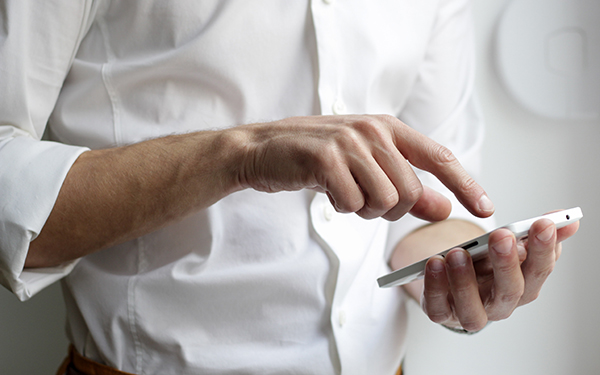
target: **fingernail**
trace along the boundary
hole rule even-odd
[[[506,237],[491,247],[496,252],[502,255],[506,255],[510,253],[512,249],[513,245],[513,241],[512,237]]]
[[[467,256],[465,251],[464,250],[460,250],[458,251],[452,252],[446,256],[448,265],[452,268],[456,268],[464,266],[467,264]]]
[[[496,210],[495,209],[493,202],[490,200],[488,196],[484,194],[480,198],[478,202],[478,207],[480,211],[487,213],[492,213]]]
[[[442,260],[435,258],[434,258],[430,260],[428,266],[431,272],[438,273],[442,272],[444,269],[444,264]]]
[[[535,236],[538,240],[542,242],[546,242],[550,241],[553,235],[554,229],[552,225],[548,225],[546,229],[539,233]]]

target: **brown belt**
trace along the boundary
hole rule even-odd
[[[105,365],[93,361],[83,356],[76,351],[73,345],[70,345],[69,350],[69,355],[65,358],[56,375],[135,375],[129,373],[123,372]],[[397,371],[396,375],[403,375],[402,366],[400,366]]]
[[[76,351],[72,344],[69,348],[69,355],[65,358],[56,375],[134,375],[134,374],[123,372],[105,365],[93,361],[83,356]]]

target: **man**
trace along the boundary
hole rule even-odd
[[[0,253],[3,283],[23,300],[63,276],[69,336],[77,355],[124,372],[142,374],[312,373],[376,374],[395,373],[403,356],[406,319],[403,290],[378,290],[375,280],[393,266],[401,266],[482,231],[471,216],[489,217],[495,208],[457,159],[470,171],[476,170],[483,128],[474,102],[471,33],[465,1],[310,2],[180,1],[113,2],[107,1],[8,1],[2,8],[1,81],[4,92],[1,112],[0,185],[5,199],[1,216]],[[493,234],[488,267],[474,267],[462,249],[429,262],[424,286],[415,282],[406,291],[421,299],[428,316],[452,329],[478,331],[489,321],[506,318],[517,306],[534,299],[560,251],[559,241],[575,232],[574,226],[557,233],[552,223],[541,221],[533,227],[526,260],[521,264],[514,237],[502,230]],[[486,286],[480,295],[478,277],[485,276]],[[86,373],[76,362],[69,371]],[[426,227],[451,215],[453,219]]]

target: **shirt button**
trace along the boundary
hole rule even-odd
[[[335,101],[332,107],[332,110],[334,114],[339,115],[346,114],[347,112],[347,108],[344,102],[343,101],[338,99],[338,100]]]
[[[341,327],[342,327],[346,324],[347,320],[347,316],[345,311],[344,310],[340,310],[338,314],[338,322],[340,326]]]
[[[324,217],[327,221],[331,221],[333,218],[334,214],[334,210],[332,206],[330,205],[326,205],[325,204],[323,214],[324,212]]]

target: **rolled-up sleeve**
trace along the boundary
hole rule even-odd
[[[441,1],[426,53],[420,67],[419,74],[406,105],[399,117],[402,121],[423,133],[451,150],[472,177],[477,179],[481,166],[481,150],[484,133],[484,122],[475,96],[475,56],[471,15],[468,1]],[[494,225],[494,218],[479,219],[470,214],[458,201],[455,196],[432,175],[426,172],[417,170],[417,174],[424,184],[443,194],[451,200],[453,209],[450,217],[473,221],[489,231]],[[411,216],[407,215],[398,221],[391,224],[386,255],[389,256],[398,242],[409,233],[429,223]]]
[[[67,274],[75,262],[51,269],[23,269],[29,244],[39,234],[53,207],[64,180],[70,168],[77,158],[86,148],[41,140],[49,117],[53,109],[80,42],[89,26],[93,1],[57,1],[4,0],[0,5],[0,283],[11,291],[21,300],[27,299],[40,290]]]

